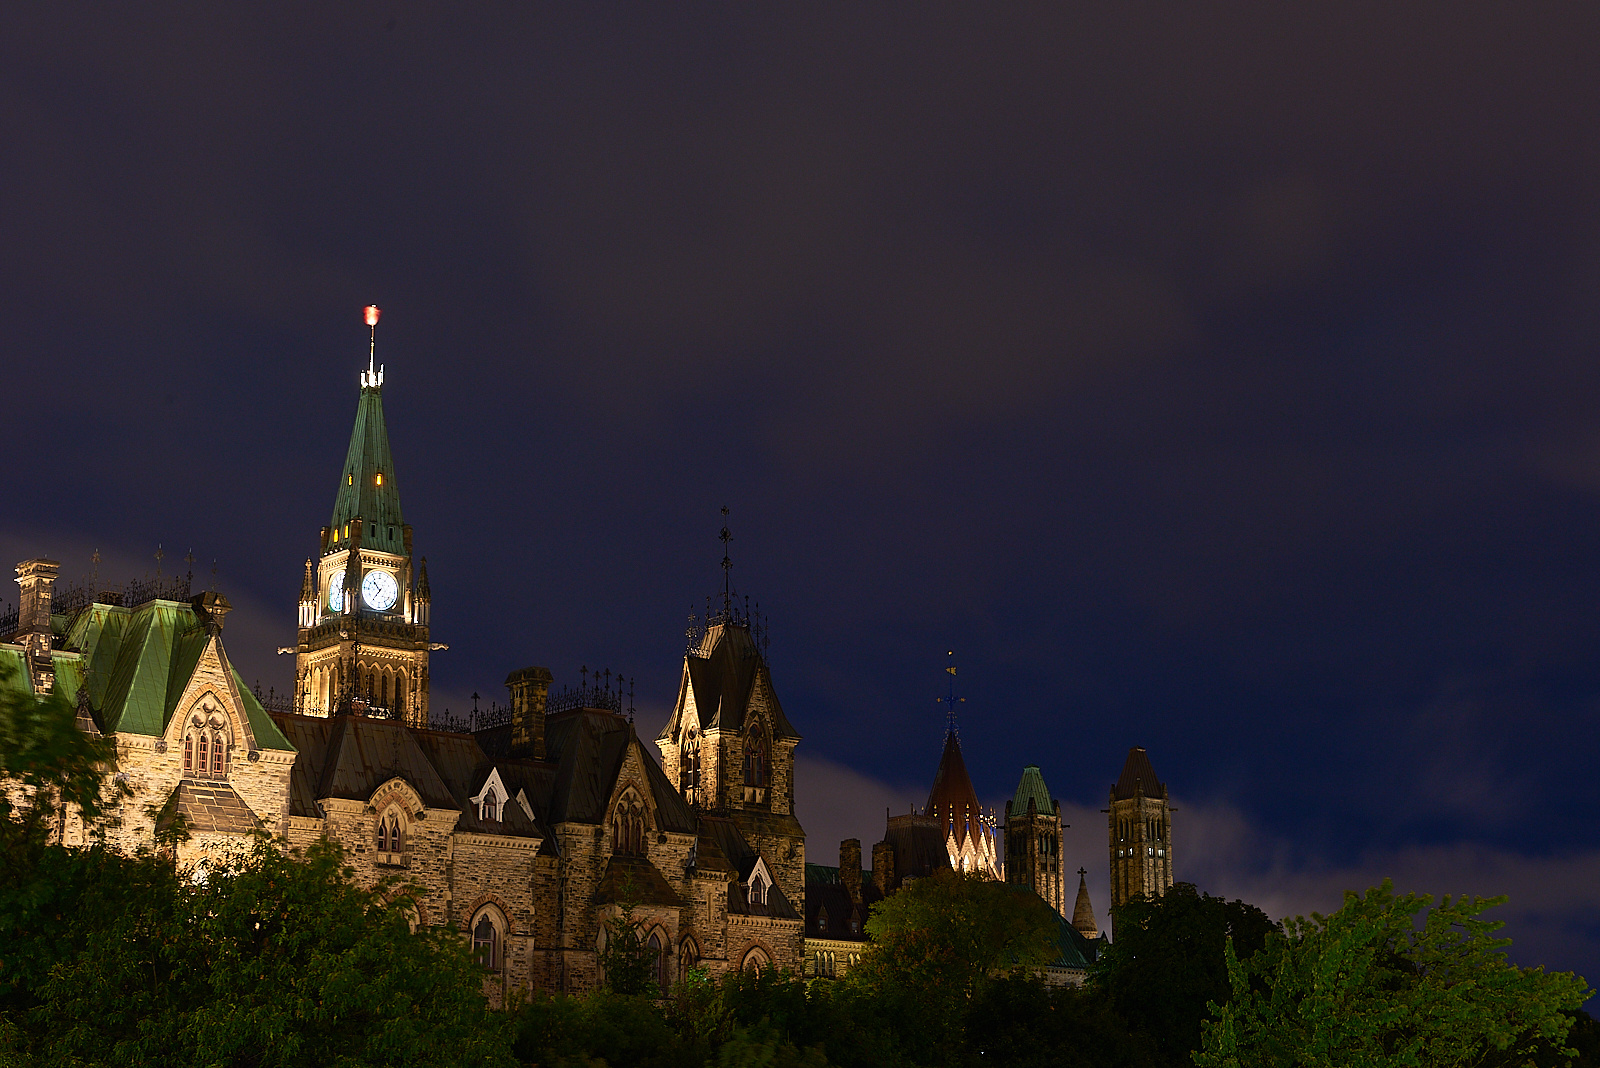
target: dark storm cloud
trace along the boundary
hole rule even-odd
[[[511,668],[549,661],[563,677],[601,659],[637,674],[653,716],[671,699],[685,609],[719,579],[716,506],[734,503],[736,578],[773,612],[779,687],[819,777],[865,810],[925,779],[938,757],[937,667],[960,648],[969,709],[963,738],[981,793],[998,798],[1033,760],[1071,803],[1094,808],[1130,744],[1145,744],[1178,793],[1242,817],[1297,901],[1390,858],[1527,855],[1530,866],[1593,846],[1595,694],[1600,691],[1600,16],[1580,5],[1124,5],[687,11],[391,4],[258,11],[153,6],[9,11],[0,32],[0,340],[13,384],[7,427],[46,456],[17,466],[0,510],[8,540],[110,548],[143,560],[149,542],[220,556],[235,603],[281,606],[282,637],[232,656],[281,671],[268,647],[287,639],[301,561],[326,518],[365,342],[357,309],[384,304],[379,358],[408,518],[429,556],[441,635],[439,693],[459,707]],[[828,828],[856,828],[838,805],[815,811]]]

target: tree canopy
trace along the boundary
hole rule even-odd
[[[1194,1059],[1199,1068],[1248,1068],[1295,1065],[1304,1068],[1425,1065],[1440,1068],[1533,1064],[1539,1059],[1563,1064],[1571,1052],[1563,1048],[1575,1012],[1590,992],[1577,976],[1518,967],[1505,960],[1506,939],[1493,937],[1502,924],[1480,916],[1505,898],[1443,897],[1436,906],[1428,895],[1396,896],[1389,880],[1361,895],[1350,891],[1338,912],[1287,921],[1285,933],[1270,937],[1263,951],[1244,962],[1230,944],[1227,956],[1231,1000],[1212,1006],[1218,1018],[1205,1029],[1203,1049]]]
[[[1188,1065],[1191,1052],[1199,1047],[1202,1022],[1210,1017],[1209,1004],[1226,1002],[1231,994],[1226,952],[1230,941],[1241,958],[1258,951],[1277,927],[1262,910],[1238,900],[1230,901],[1201,892],[1190,883],[1176,883],[1157,898],[1136,897],[1115,911],[1115,940],[1105,949],[1091,971],[1091,985],[1104,994],[1118,1014],[1152,1041],[1164,1063]]]

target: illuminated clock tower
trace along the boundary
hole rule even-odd
[[[361,373],[357,413],[329,527],[322,528],[318,558],[306,562],[299,609],[296,704],[302,714],[325,715],[348,711],[394,716],[413,726],[426,726],[428,719],[428,659],[431,646],[429,636],[430,599],[425,557],[413,571],[412,528],[404,522],[382,406],[383,369],[375,364],[375,328],[380,311],[372,305],[364,311],[373,336],[368,369]]]

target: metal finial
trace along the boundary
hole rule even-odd
[[[1087,873],[1085,868],[1080,867],[1078,870],[1078,874],[1080,874],[1080,877],[1085,877]]]
[[[478,708],[479,694],[475,692],[471,695],[473,702],[473,713],[475,717],[478,713]]]
[[[191,547],[186,554],[185,559],[187,566],[187,578],[192,585],[193,573],[193,565],[195,561]]]
[[[957,698],[954,693],[954,684],[957,671],[953,661],[953,650],[947,653],[948,662],[945,670],[949,676],[947,693],[944,697],[936,698],[937,703],[945,703],[947,714],[947,733],[959,736],[956,715],[956,704],[965,702],[965,697]]]
[[[158,548],[154,556],[157,563],[157,576],[161,576],[161,565],[164,555],[162,544],[158,542]]]
[[[724,573],[724,614],[726,618],[731,611],[732,594],[731,589],[731,572],[732,564],[728,549],[728,544],[732,538],[731,531],[727,525],[726,518],[729,514],[729,509],[725,504],[721,510],[721,514],[724,518],[724,523],[719,536],[724,546],[724,556],[721,563]]]
[[[588,689],[588,675],[589,673],[586,665],[580,666],[580,673],[582,680],[582,689]]]

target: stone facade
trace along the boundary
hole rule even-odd
[[[1162,893],[1173,884],[1173,860],[1169,801],[1166,785],[1157,779],[1144,748],[1135,746],[1130,752],[1121,775],[1111,789],[1108,811],[1108,830],[1111,879],[1111,906],[1114,911],[1135,896],[1153,897]]]
[[[1007,802],[1005,812],[1005,878],[1010,883],[1029,886],[1059,914],[1066,915],[1062,863],[1063,829],[1059,801],[1052,799],[1037,766],[1031,765],[1025,768],[1014,798]]]

